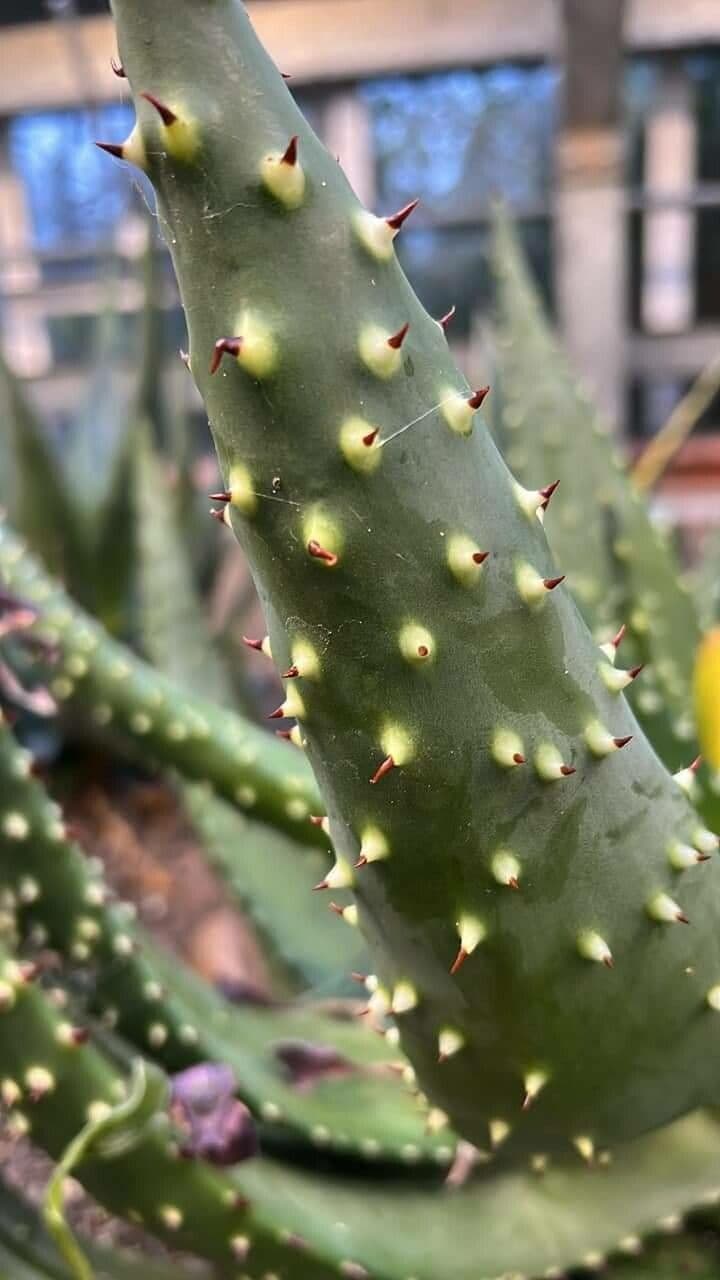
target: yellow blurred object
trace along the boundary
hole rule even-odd
[[[694,688],[695,709],[702,752],[712,767],[720,770],[720,627],[712,630],[706,635],[699,648],[695,667]]]

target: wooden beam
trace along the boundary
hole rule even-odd
[[[634,0],[629,0],[626,30],[626,43],[633,49],[667,49],[711,43],[717,44],[720,40],[720,7],[715,0]]]
[[[256,29],[283,71],[290,73],[295,83],[341,80],[381,73],[494,62],[505,58],[542,59],[557,45],[558,25],[554,0],[392,0],[296,0],[251,0],[249,10]],[[111,73],[110,58],[117,52],[112,21],[106,17],[78,19],[73,25],[76,53],[68,46],[67,25],[49,22],[2,28],[3,74],[0,78],[0,115],[37,107],[62,107],[85,99],[117,101],[123,88]]]
[[[662,337],[633,334],[629,341],[629,368],[638,376],[665,378],[680,377],[692,378],[715,359],[720,348],[720,325],[707,325],[695,329],[685,334]]]
[[[392,0],[280,0],[250,0],[249,9],[258,32],[283,69],[291,73],[297,83],[350,79],[370,75],[466,65],[482,65],[505,59],[539,60],[557,55],[559,44],[559,4],[554,0]],[[64,107],[82,101],[117,100],[122,91],[108,67],[116,46],[112,22],[108,17],[79,18],[72,26],[72,46],[68,38],[69,24],[47,22],[2,28],[3,74],[0,80],[0,115],[41,107]],[[632,48],[652,49],[716,43],[720,40],[720,6],[717,0],[629,0],[625,44]]]

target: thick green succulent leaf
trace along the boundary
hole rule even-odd
[[[330,883],[352,883],[381,982],[374,1005],[394,1006],[402,1043],[424,1088],[460,1132],[482,1147],[505,1125],[504,1155],[614,1145],[719,1098],[720,1024],[708,998],[720,979],[720,859],[676,871],[677,851],[711,843],[683,794],[652,750],[620,693],[610,688],[598,649],[555,570],[541,526],[475,414],[483,395],[471,392],[452,363],[441,327],[419,306],[394,256],[393,239],[410,210],[386,220],[361,209],[336,162],[315,139],[235,0],[207,6],[115,0],[121,53],[137,105],[138,126],[124,154],[143,163],[154,183],[188,318],[191,368],[206,403],[228,491],[227,517],[246,550],[268,614],[273,654],[288,667],[288,705],[297,713],[326,803],[338,861]],[[686,911],[694,927],[678,927]]]
[[[548,540],[587,621],[598,637],[607,641],[623,622],[629,627],[622,651],[623,667],[646,661],[651,664],[627,695],[667,765],[679,769],[691,757],[695,737],[689,705],[693,650],[699,634],[696,615],[672,546],[651,521],[646,504],[633,487],[613,435],[573,373],[548,322],[514,230],[506,213],[496,210],[492,261],[496,280],[497,314],[496,348],[501,390],[498,434],[508,463],[524,486],[533,489],[560,481],[544,516]]]
[[[297,989],[309,990],[315,998],[357,994],[357,987],[350,978],[352,971],[367,972],[370,963],[362,936],[328,909],[326,895],[312,892],[313,886],[323,880],[327,870],[327,854],[297,846],[289,837],[248,819],[202,784],[184,785],[180,788],[183,801],[204,848],[207,859],[224,880],[253,921],[275,961],[286,971]]]
[[[720,622],[720,529],[707,534],[703,543],[699,560],[695,567],[692,577],[692,585],[701,625],[704,631]]]
[[[420,1280],[496,1280],[506,1275],[548,1276],[561,1273],[574,1262],[599,1263],[607,1252],[703,1199],[716,1200],[720,1129],[711,1115],[689,1117],[661,1133],[626,1146],[611,1169],[589,1170],[563,1164],[540,1177],[526,1172],[484,1175],[454,1194],[432,1184],[418,1186],[380,1177],[371,1184],[354,1177],[340,1181],[261,1158],[244,1163],[229,1176],[196,1161],[178,1160],[160,1112],[113,1159],[97,1155],[75,1171],[91,1192],[112,1211],[132,1218],[177,1246],[192,1249],[216,1263],[222,1276],[236,1276],[238,1262],[257,1276],[271,1270],[295,1280],[323,1280],[334,1275],[402,1280],[410,1273]],[[26,1118],[32,1138],[58,1157],[83,1126],[90,1103],[114,1103],[124,1082],[118,1070],[93,1044],[67,1040],[61,1014],[5,960],[2,967],[3,1000],[0,1075],[21,1089],[15,1112]]]
[[[37,554],[41,555],[53,573],[64,575],[74,566],[85,566],[86,556],[74,507],[64,484],[61,467],[48,438],[23,389],[0,353],[0,430],[3,440],[3,461],[0,492],[3,506]]]
[[[175,769],[192,780],[207,781],[230,802],[252,812],[257,819],[291,833],[299,842],[325,846],[326,836],[308,821],[309,814],[323,813],[322,801],[301,752],[276,739],[244,718],[191,694],[135,656],[127,647],[112,639],[100,624],[77,606],[55,580],[50,578],[5,521],[0,521],[0,581],[6,590],[29,602],[38,612],[38,622],[28,633],[54,646],[60,659],[47,673],[54,697],[100,730],[118,732],[143,761]]]
[[[27,931],[58,949],[77,970],[77,985],[106,1024],[117,1029],[143,1052],[155,1055],[167,1070],[176,1071],[199,1061],[220,1061],[232,1066],[241,1098],[281,1136],[313,1147],[416,1163],[424,1159],[447,1163],[453,1155],[454,1139],[425,1133],[425,1114],[399,1076],[394,1047],[367,1029],[356,1016],[360,1005],[353,1005],[343,1018],[333,1018],[306,1005],[257,1008],[250,1003],[235,1008],[131,924],[123,907],[113,905],[93,866],[67,836],[56,809],[30,771],[30,758],[17,747],[6,723],[0,723],[0,885],[24,914]],[[330,1053],[331,1061],[318,1066],[312,1056],[316,1048]]]
[[[311,987],[317,995],[350,994],[350,971],[367,969],[367,958],[357,931],[350,930],[327,907],[322,895],[312,894],[312,887],[323,879],[327,869],[327,855],[303,849],[288,837],[251,821],[215,795],[208,786],[181,786],[181,795],[210,860],[259,927],[276,963],[304,987]],[[145,438],[137,452],[136,467],[140,578],[139,585],[141,629],[145,651],[158,668],[187,688],[229,707],[235,697],[229,674],[209,635],[183,543],[177,515],[159,460]]]
[[[628,686],[628,698],[655,749],[670,769],[683,769],[697,752],[697,732],[692,713],[691,684],[694,651],[699,637],[699,616],[670,538],[653,523],[644,497],[635,490],[611,431],[572,372],[548,322],[508,215],[497,209],[492,260],[496,276],[498,322],[496,344],[501,404],[494,417],[496,434],[509,464],[528,489],[560,481],[544,516],[548,538],[583,615],[599,640],[608,641],[623,623],[628,631],[618,654],[617,667],[633,672],[643,663],[642,675]],[[720,802],[706,768],[698,774],[695,799],[713,830],[720,830]]]
[[[136,498],[138,553],[138,577],[141,643],[148,658],[170,678],[223,707],[232,707],[234,699],[233,685],[223,660],[213,642],[203,615],[203,606],[193,578],[192,567],[182,540],[177,511],[159,455],[153,450],[148,433],[144,430],[137,444],[133,479]]]
[[[685,1233],[677,1238],[652,1241],[639,1256],[616,1261],[605,1271],[606,1280],[676,1280],[680,1277],[689,1277],[693,1280],[714,1280],[720,1271],[720,1246],[710,1233]]]
[[[254,1256],[262,1270],[273,1269],[282,1261],[284,1274],[326,1277],[330,1271],[306,1257],[301,1260],[279,1241],[279,1219],[257,1217],[241,1191],[238,1181],[202,1162],[179,1158],[175,1135],[163,1110],[157,1109],[142,1129],[131,1128],[127,1142],[90,1155],[76,1170],[76,1175],[107,1208],[140,1224],[180,1248],[192,1249],[218,1265],[218,1276],[235,1277],[252,1238]],[[0,1045],[0,1073],[7,1098],[13,1089],[16,1124],[21,1122],[34,1141],[58,1159],[91,1117],[100,1115],[99,1108],[110,1109],[127,1094],[127,1082],[122,1067],[73,1030],[40,989],[27,980],[15,962],[3,956],[0,963],[2,1001]]]

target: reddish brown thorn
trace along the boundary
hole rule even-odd
[[[526,1093],[523,1100],[522,1106],[522,1110],[525,1112],[529,1111],[532,1105],[534,1100],[534,1096],[530,1093]]]
[[[425,645],[419,645],[417,651],[418,656],[421,658],[426,658],[429,654],[429,648]]]
[[[289,80],[293,77],[288,73],[280,73],[282,78],[285,80]]]
[[[399,230],[418,205],[419,200],[415,199],[402,208],[394,214],[385,219],[388,226],[395,231]]]
[[[285,152],[282,156],[280,162],[293,167],[297,162],[298,148],[298,135],[294,135],[290,140]]]
[[[363,974],[356,971],[352,971],[350,976],[352,980],[360,984],[365,984],[367,976]]]
[[[295,678],[299,676],[299,671],[296,665],[291,665],[286,671],[281,674],[281,679],[286,679]]]
[[[707,854],[703,854],[698,851],[697,858],[697,863],[703,863],[712,860],[712,855]]]
[[[312,825],[320,827],[323,823],[324,817],[320,815],[310,815],[309,820]]]
[[[291,739],[291,735],[292,731],[280,729],[275,731],[275,736],[289,741]]]
[[[236,358],[239,356],[242,346],[242,338],[238,337],[226,337],[216,340],[210,365],[210,374],[216,374],[224,354],[229,354]]]
[[[688,767],[693,773],[697,772],[701,765],[703,760],[703,755],[698,755],[691,763]]]
[[[21,978],[25,982],[32,982],[40,975],[40,965],[33,961],[21,961],[18,966]]]
[[[476,390],[468,399],[467,404],[474,410],[479,409],[488,395],[490,390],[490,386],[485,386]]]
[[[461,945],[450,969],[450,974],[453,975],[457,973],[467,959],[469,954]]]
[[[127,78],[125,70],[120,61],[111,57],[110,61],[112,70],[116,77],[121,78]]]
[[[514,763],[517,765],[521,765],[526,763],[526,757],[517,751],[516,753],[514,753],[512,758]]]
[[[329,903],[329,909],[337,915],[342,917],[344,912],[345,908],[341,906],[333,901]]]
[[[510,876],[507,881],[507,886],[516,891],[519,891],[520,887],[519,880],[514,876]]]
[[[611,641],[613,648],[617,650],[621,643],[626,633],[627,628],[626,624],[622,624],[618,631]]]
[[[364,446],[371,447],[379,433],[379,428],[376,428],[361,438]]]
[[[576,773],[576,767],[570,766],[564,764],[560,766],[560,772],[563,777],[567,777],[571,776]]]
[[[559,479],[545,487],[540,489],[539,491],[543,498],[542,507],[543,510],[547,509],[550,501],[560,482]]]
[[[354,866],[355,869],[360,869],[366,865],[367,865],[368,860],[365,855],[360,855],[360,856],[355,863]]]
[[[643,670],[645,664],[641,664],[628,670],[628,673],[627,673],[631,680],[636,679]]]
[[[633,735],[627,735],[623,737],[615,737],[613,741],[616,748],[620,749],[627,745],[632,739]]]
[[[221,491],[208,495],[210,500],[214,501],[228,503],[231,499],[231,492],[226,490],[227,491]]]
[[[487,559],[490,553],[488,552],[482,552],[478,551],[473,553],[471,558],[474,563],[480,565]]]
[[[554,578],[547,578],[543,579],[543,584],[548,591],[552,591],[565,580],[565,574]]]
[[[245,635],[242,635],[243,642],[248,648],[262,653],[262,647],[264,642],[263,638],[258,639],[249,637]]]
[[[328,882],[326,878],[313,886],[313,890],[316,891],[324,890],[328,888]]]
[[[307,550],[311,557],[319,559],[323,561],[332,567],[338,563],[338,556],[321,546],[315,539],[308,541]]]
[[[610,969],[614,969],[614,961],[612,955],[604,955],[602,962],[606,968]]]
[[[154,95],[148,92],[143,92],[139,95],[152,105],[158,113],[164,125],[168,127],[177,122],[177,116],[170,108]]]
[[[73,1042],[77,1047],[85,1044],[89,1041],[90,1035],[88,1028],[82,1027],[72,1027],[71,1037]]]
[[[100,142],[98,141],[95,145],[99,148],[115,158],[124,159],[124,147],[120,144]]]
[[[179,349],[178,354],[181,361],[187,370],[191,372],[190,358],[189,353],[183,349]]]
[[[267,716],[268,719],[276,719],[285,718],[284,705],[282,704]]]
[[[403,343],[409,329],[409,322],[405,322],[398,331],[387,340],[387,345],[394,350],[399,350]]]
[[[453,304],[447,313],[438,320],[438,324],[440,325],[444,332],[446,332],[449,325],[456,313],[456,306]]]
[[[689,925],[690,921],[688,917],[682,912],[678,912],[675,919],[679,922]]]
[[[219,508],[210,508],[209,513],[211,516],[219,522],[224,523],[225,512],[225,508],[217,509]]]
[[[373,775],[369,780],[371,784],[376,784],[396,766],[392,756],[388,755],[380,764]]]

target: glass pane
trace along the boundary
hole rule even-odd
[[[689,374],[685,376],[676,375],[664,377],[656,376],[638,376],[631,379],[628,390],[630,432],[636,438],[646,438],[656,434],[665,423],[680,400],[689,390],[695,378]],[[693,438],[700,434],[716,433],[720,428],[720,392],[700,417],[693,431]]]
[[[720,208],[704,208],[697,211],[696,268],[696,312],[698,321],[720,320]]]
[[[515,207],[542,206],[548,198],[552,172],[552,144],[556,121],[558,75],[548,67],[524,68],[506,65],[487,70],[459,70],[417,77],[397,77],[370,81],[360,90],[370,108],[377,161],[377,206],[391,210],[420,194],[424,217],[434,221],[475,221],[493,196],[502,195]]]
[[[25,22],[36,22],[54,15],[72,14],[74,13],[82,15],[107,12],[107,0],[3,0],[0,24],[13,24]]]
[[[8,131],[10,162],[24,183],[29,211],[34,247],[42,252],[73,246],[85,247],[109,238],[118,222],[131,203],[138,179],[129,182],[126,167],[111,162],[94,145],[95,139],[123,140],[132,128],[134,113],[130,105],[117,103],[93,110],[47,111],[21,115],[10,121]]]
[[[418,295],[430,314],[439,318],[454,304],[456,311],[450,332],[450,338],[467,336],[474,316],[488,311],[492,306],[493,288],[487,263],[488,224],[484,222],[473,227],[412,229],[407,228],[397,242],[398,256]],[[518,223],[522,238],[546,302],[551,304],[551,261],[550,228],[547,218]]]
[[[688,59],[688,69],[695,88],[696,113],[698,133],[698,180],[704,182],[720,182],[720,50],[712,50]]]
[[[626,60],[623,88],[624,104],[624,120],[626,143],[626,181],[633,187],[642,187],[643,181],[646,119],[655,101],[659,82],[659,64],[657,58],[633,57]]]

